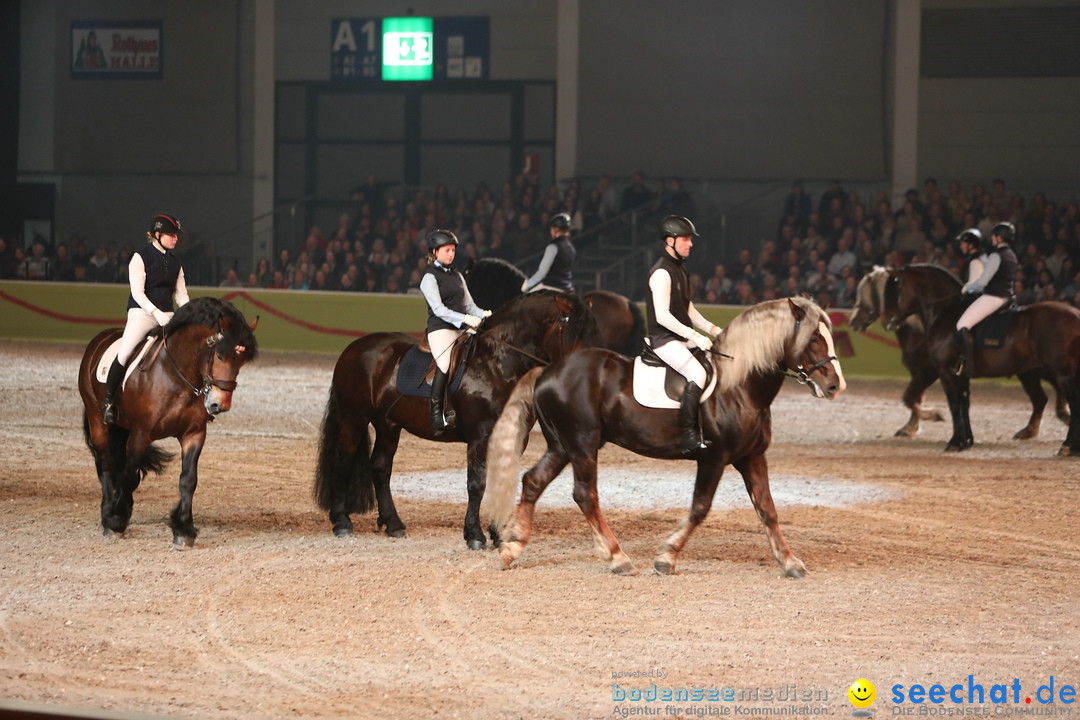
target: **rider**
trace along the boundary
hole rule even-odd
[[[650,271],[646,301],[648,338],[653,351],[668,365],[686,378],[687,384],[680,404],[679,419],[682,436],[682,454],[689,456],[707,448],[702,439],[699,421],[699,403],[707,377],[705,368],[692,356],[690,348],[695,347],[707,351],[713,346],[713,337],[722,332],[720,328],[703,317],[695,308],[690,299],[690,284],[685,262],[693,245],[693,238],[699,236],[692,222],[683,216],[669,215],[661,221],[660,234],[666,250]]]
[[[986,263],[986,254],[982,252],[983,239],[981,231],[976,228],[971,228],[961,232],[956,238],[961,266],[960,270],[961,278],[965,283],[975,280],[981,275]]]
[[[577,252],[570,241],[571,216],[564,212],[552,217],[548,224],[551,240],[546,246],[538,268],[535,274],[525,280],[521,291],[526,292],[543,289],[550,289],[573,293],[571,268]]]
[[[428,234],[428,265],[419,286],[428,306],[427,339],[436,363],[436,369],[431,388],[431,417],[433,430],[437,432],[454,427],[453,412],[448,408],[444,417],[444,401],[450,358],[450,349],[461,335],[460,328],[475,329],[483,320],[491,315],[490,311],[479,308],[474,302],[462,275],[451,268],[459,241],[451,230],[437,229]]]
[[[954,371],[958,375],[965,373],[970,377],[973,371],[974,359],[974,345],[970,329],[1014,298],[1013,284],[1017,273],[1018,261],[1010,245],[1015,237],[1015,228],[1011,223],[1003,222],[994,226],[990,233],[990,247],[986,249],[986,259],[981,275],[963,285],[962,293],[978,295],[962,314],[956,324],[955,338],[961,350],[961,357]]]
[[[127,319],[116,357],[110,368],[106,381],[103,411],[103,418],[106,423],[116,423],[116,395],[125,374],[125,368],[133,352],[148,333],[159,326],[164,327],[173,316],[173,299],[181,307],[189,301],[184,272],[179,258],[172,253],[183,231],[179,219],[170,214],[158,214],[153,217],[147,236],[149,242],[134,251],[128,266],[130,292],[127,304]]]

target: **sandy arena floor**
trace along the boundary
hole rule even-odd
[[[792,382],[773,405],[774,441],[768,458],[783,531],[811,573],[801,581],[783,579],[736,472],[726,474],[713,513],[690,541],[674,577],[649,573],[652,557],[689,505],[693,464],[652,462],[609,447],[601,453],[600,494],[611,526],[642,574],[614,577],[594,554],[590,530],[570,500],[568,480],[558,480],[540,502],[534,538],[515,569],[501,572],[495,551],[469,552],[461,537],[464,503],[464,445],[435,445],[404,434],[393,488],[410,537],[396,541],[374,532],[374,516],[355,517],[357,535],[338,540],[310,498],[318,431],[335,357],[267,354],[242,371],[232,412],[211,425],[193,510],[201,533],[192,552],[171,551],[167,516],[177,499],[178,461],[137,491],[132,526],[121,540],[105,541],[99,525],[99,489],[83,438],[76,375],[82,347],[0,342],[0,700],[193,718],[602,718],[650,711],[672,717],[784,707],[789,714],[851,715],[846,688],[860,676],[877,685],[876,715],[898,715],[891,687],[976,682],[989,687],[1018,680],[1029,697],[1054,675],[1056,687],[1080,685],[1079,460],[1055,457],[1066,429],[1047,418],[1041,438],[1021,444],[1010,437],[1027,419],[1027,403],[1018,387],[977,383],[972,401],[976,448],[960,455],[942,453],[950,426],[927,423],[914,441],[891,437],[906,418],[899,382],[849,380],[849,392],[834,402],[816,400]],[[736,702],[621,700],[619,693],[730,687]],[[809,700],[787,701],[791,685]],[[929,402],[945,406],[936,387]]]

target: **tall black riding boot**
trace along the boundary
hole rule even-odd
[[[974,361],[974,344],[971,332],[968,328],[962,328],[955,331],[954,337],[960,350],[960,357],[954,369],[954,374],[958,376],[965,373],[969,378],[973,375]]]
[[[700,412],[700,401],[703,389],[693,382],[688,382],[680,403],[679,414],[679,420],[682,438],[681,451],[684,456],[694,456],[708,447],[702,440],[699,418]]]
[[[103,419],[106,424],[115,424],[117,420],[117,412],[115,404],[116,396],[123,379],[125,368],[117,359],[114,359],[107,376],[105,387],[103,409]]]
[[[454,426],[453,417],[448,418],[444,414],[444,400],[447,384],[447,374],[437,368],[432,382],[431,399],[431,415],[432,427],[435,432],[439,432],[446,429],[452,429]]]

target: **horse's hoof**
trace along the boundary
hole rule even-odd
[[[180,551],[191,549],[194,548],[195,538],[191,537],[174,537],[172,545],[172,549]]]
[[[123,536],[123,532],[118,532],[106,527],[107,528],[103,528],[102,536],[104,540],[109,541],[115,541],[121,539]],[[1063,446],[1063,450],[1065,449]]]
[[[485,550],[487,546],[485,540],[481,539],[472,539],[467,541],[468,548],[473,551],[480,551]]]
[[[894,434],[894,437],[902,437],[909,438],[914,437],[915,433],[906,428],[899,428]]]
[[[1072,450],[1068,444],[1063,444],[1059,450],[1058,455],[1064,457],[1080,457],[1080,449]]]
[[[803,578],[808,571],[803,563],[796,558],[793,558],[786,566],[784,570],[786,578],[799,579]]]
[[[656,560],[653,567],[656,574],[663,575],[670,575],[674,573],[675,568],[674,564],[666,560]]]
[[[333,530],[333,534],[337,537],[342,538],[351,536],[353,533],[353,529],[350,527],[335,527]]]
[[[1031,439],[1037,436],[1037,433],[1031,432],[1028,428],[1024,428],[1014,434],[1013,439],[1016,440],[1026,440]]]
[[[388,537],[397,538],[408,538],[407,532],[405,528],[400,528],[392,531],[387,528],[386,534]]]
[[[611,571],[613,574],[627,576],[637,575],[637,570],[629,560],[627,560],[611,567]]]
[[[950,441],[944,450],[947,452],[958,452],[966,450],[973,446],[973,441],[968,440],[960,442]]]
[[[506,542],[501,545],[499,552],[503,571],[509,569],[519,556],[522,548],[519,542]]]

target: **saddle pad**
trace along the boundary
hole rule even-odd
[[[431,384],[424,379],[432,365],[433,359],[430,353],[421,351],[417,345],[408,349],[401,359],[396,376],[396,388],[403,396],[420,397],[431,397]],[[454,393],[460,384],[465,368],[465,363],[461,362],[449,384],[448,394]]]
[[[669,396],[665,389],[666,374],[676,372],[667,366],[659,367],[647,365],[643,362],[640,355],[634,358],[633,377],[633,396],[638,403],[646,407],[661,409],[677,409],[680,405],[680,401]],[[716,385],[717,373],[713,373],[710,381],[702,394],[702,403],[712,395]]]
[[[119,338],[106,348],[98,363],[95,374],[97,380],[103,384],[106,382],[109,370],[118,353],[120,340]],[[121,388],[125,386],[128,379],[155,341],[155,337],[149,336],[138,351],[127,364]]]
[[[1008,331],[1009,325],[1014,315],[1018,311],[1016,305],[1012,305],[1008,308],[994,313],[981,322],[975,327],[973,335],[976,348],[987,349],[998,349],[1003,348]]]

